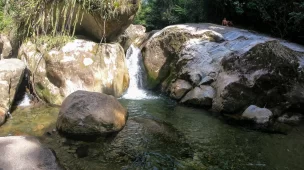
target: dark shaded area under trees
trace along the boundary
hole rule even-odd
[[[211,22],[212,23],[221,24],[222,19],[225,17],[230,20],[238,27],[255,30],[261,32],[271,34],[278,37],[294,41],[298,43],[304,44],[304,0],[165,0],[144,0],[141,9],[137,15],[135,22],[137,24],[141,24],[146,26],[148,30],[160,29],[168,25],[183,23]]]

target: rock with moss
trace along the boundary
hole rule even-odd
[[[72,137],[91,136],[105,135],[116,132],[120,131],[125,126],[127,119],[128,114],[126,109],[112,96],[100,93],[94,92],[80,91],[76,91],[67,97],[64,101],[61,107],[57,121],[56,126],[58,130],[64,134]]]
[[[28,35],[59,35],[65,34],[66,35],[78,34],[87,36],[96,41],[111,42],[118,39],[117,38],[133,21],[136,13],[139,7],[140,1],[136,0],[132,1],[120,0],[110,0],[106,1],[94,0],[70,0],[66,1],[58,0],[51,0],[47,1],[41,0],[27,0],[29,1],[16,2],[12,2],[17,10],[23,11],[17,14],[18,18],[19,32]]]
[[[9,112],[14,101],[15,96],[20,84],[21,84],[24,74],[26,67],[26,66],[21,60],[17,59],[3,59],[5,60],[0,60],[0,125],[1,125],[5,122],[5,118],[8,111]]]
[[[76,39],[58,48],[48,49],[44,48],[45,46],[39,46],[29,41],[22,45],[19,51],[19,57],[27,64],[31,74],[31,80],[34,85],[37,95],[46,102],[60,105],[65,98],[70,94],[78,90],[84,90],[104,93],[118,97],[122,95],[128,87],[129,83],[129,76],[126,64],[124,51],[119,44],[100,44],[90,41]]]
[[[140,4],[139,0],[135,0],[132,4],[131,1],[118,1],[114,2],[109,2],[109,4],[113,5],[109,13],[103,14],[101,13],[102,7],[99,7],[101,2],[99,1],[92,1],[92,5],[97,8],[89,11],[90,12],[84,11],[80,11],[80,15],[83,19],[78,20],[76,27],[76,31],[89,36],[95,38],[99,40],[105,40],[108,42],[116,41],[120,34],[124,32],[133,21]],[[102,6],[107,10],[107,8],[111,8],[106,4]]]
[[[249,31],[231,27],[224,27],[213,24],[187,24],[183,25],[176,25],[167,27],[153,35],[148,41],[143,50],[143,57],[148,76],[148,87],[153,89],[158,88],[163,92],[171,94],[174,93],[174,88],[169,88],[179,79],[187,81],[192,85],[192,89],[205,85],[215,88],[215,93],[212,104],[212,110],[216,112],[227,113],[231,114],[242,113],[245,109],[251,105],[255,105],[259,107],[264,107],[275,111],[276,115],[280,115],[290,110],[303,114],[304,98],[303,92],[304,88],[304,47],[302,46]]]
[[[13,49],[10,41],[8,37],[2,34],[0,36],[0,55],[1,55],[0,59],[7,59],[12,57]]]
[[[121,44],[125,51],[133,44],[135,46],[139,48],[141,48],[142,44],[147,40],[152,33],[146,33],[146,29],[144,26],[140,25],[135,25],[131,24],[118,39],[119,43]]]

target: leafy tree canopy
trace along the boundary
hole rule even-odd
[[[146,0],[142,5],[141,9],[137,16],[135,23],[142,24],[146,26],[149,30],[156,29],[160,29],[168,25],[182,23],[211,22],[220,24],[224,17],[234,22],[237,26],[272,34],[279,37],[291,39],[304,44],[304,0],[165,0]]]

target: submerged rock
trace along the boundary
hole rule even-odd
[[[90,41],[77,39],[65,44],[61,49],[53,49],[45,51],[29,41],[20,47],[19,56],[27,65],[31,72],[31,79],[35,89],[39,97],[49,103],[60,105],[65,98],[70,94],[78,90],[84,90],[104,93],[118,97],[124,93],[128,87],[129,83],[129,76],[124,51],[119,44],[100,44]]]
[[[242,113],[249,105],[265,106],[270,109],[278,110],[280,114],[290,110],[303,114],[304,106],[304,71],[304,47],[278,39],[275,39],[264,35],[241,29],[229,27],[225,27],[213,24],[185,24],[179,25],[169,26],[154,34],[148,41],[143,49],[144,64],[148,75],[148,88],[154,89],[159,88],[165,93],[174,93],[175,88],[171,88],[177,79],[181,79],[190,83],[193,89],[201,85],[207,85],[213,87],[215,92],[212,104],[212,111],[227,114],[237,114]],[[178,99],[173,94],[171,98]],[[203,95],[200,91],[198,95]],[[198,101],[196,104],[200,105]]]
[[[3,59],[5,60],[0,60],[0,125],[4,123],[6,113],[9,112],[12,104],[16,95],[16,93],[22,81],[26,67],[26,66],[21,60],[17,59]]]
[[[252,120],[258,124],[265,124],[269,122],[271,117],[273,115],[271,111],[265,108],[260,108],[256,106],[252,105],[251,105],[244,111],[242,115],[243,119],[245,119]]]
[[[76,91],[67,97],[64,101],[61,107],[57,121],[56,125],[58,130],[63,133],[72,137],[83,136],[93,136],[104,135],[120,131],[124,127],[126,123],[128,114],[125,108],[112,96],[96,92]]]
[[[278,118],[278,122],[289,124],[294,125],[300,123],[303,119],[304,116],[303,115],[298,113],[299,114],[290,113],[286,113],[288,114],[285,114],[281,116]]]
[[[39,170],[43,169],[52,170],[58,170],[62,169],[56,160],[56,157],[51,150],[42,146],[38,140],[32,137],[25,137],[14,136],[10,137],[0,137],[0,169],[7,170],[17,170],[22,169]]]
[[[56,133],[45,140],[46,145],[53,149],[62,163],[69,169],[123,169],[124,165],[128,169],[152,169],[151,165],[161,168],[165,167],[171,169],[183,169],[179,163],[176,163],[182,159],[192,158],[194,152],[190,146],[190,144],[185,135],[179,131],[170,124],[160,120],[156,120],[152,118],[138,116],[128,119],[124,128],[119,133],[115,133],[111,135],[103,136],[89,142],[77,140],[70,138],[64,138]],[[76,156],[85,159],[75,159]]]

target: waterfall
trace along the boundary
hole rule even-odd
[[[25,93],[22,100],[19,102],[18,106],[24,107],[32,105],[31,104],[31,94],[27,93]]]
[[[129,87],[127,91],[123,97],[121,98],[136,100],[147,99],[151,99],[156,98],[155,96],[151,95],[149,95],[143,88],[142,90],[143,84],[143,71],[144,71],[141,66],[141,60],[142,56],[141,51],[140,49],[132,45],[131,45],[129,49],[128,48],[126,56],[127,58],[127,66],[129,71],[130,81]]]

